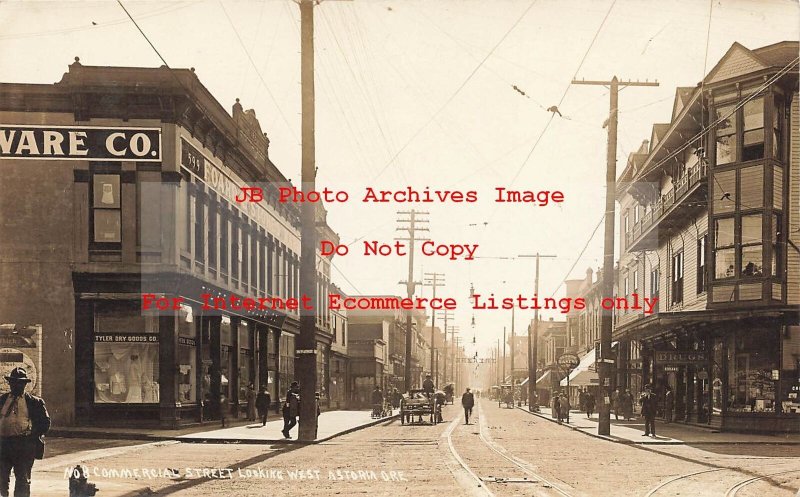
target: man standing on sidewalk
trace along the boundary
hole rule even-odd
[[[258,412],[259,418],[262,423],[262,427],[266,425],[269,407],[271,403],[271,397],[267,390],[266,386],[262,386],[260,391],[256,397],[255,402],[255,406]]]
[[[650,384],[644,386],[645,390],[640,397],[640,402],[642,411],[642,415],[645,419],[645,433],[641,436],[649,436],[656,437],[655,430],[656,404],[656,395],[652,392],[652,388]]]
[[[469,425],[469,419],[473,409],[474,405],[474,397],[469,387],[467,387],[465,392],[462,396],[461,402],[464,410],[465,424]]]
[[[300,389],[298,381],[292,382],[288,391],[287,390],[286,398],[283,404],[284,427],[282,433],[286,439],[291,438],[290,431],[297,423],[297,417],[299,414],[299,395]]]
[[[14,497],[30,497],[31,472],[34,460],[43,458],[44,444],[40,437],[49,431],[50,419],[43,400],[25,392],[26,385],[31,382],[24,367],[16,367],[5,378],[10,387],[10,392],[0,396],[0,496],[9,497],[10,472],[13,467],[15,478]]]

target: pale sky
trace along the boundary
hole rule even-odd
[[[459,299],[455,320],[467,342],[472,342],[471,316],[475,314],[477,350],[484,356],[510,321],[510,312],[472,311],[467,298],[471,281],[478,293],[508,296],[533,293],[534,259],[495,259],[539,252],[559,257],[541,261],[540,296],[564,296],[560,284],[599,221],[603,210],[608,104],[606,88],[569,85],[571,78],[659,80],[660,88],[630,88],[620,93],[618,172],[623,170],[627,156],[649,137],[652,124],[669,120],[676,86],[695,86],[736,40],[750,49],[799,37],[798,3],[786,0],[596,0],[426,0],[422,1],[324,0],[315,9],[317,140],[318,187],[347,190],[351,201],[328,205],[330,224],[351,247],[350,255],[335,258],[334,280],[348,293],[405,295],[406,257],[364,257],[362,240],[392,241],[396,235],[395,211],[415,208],[430,211],[430,239],[445,244],[478,244],[475,261],[452,261],[416,254],[416,272],[445,272],[447,285],[437,293]],[[229,112],[237,96],[245,108],[253,108],[271,141],[270,158],[298,186],[300,165],[300,109],[299,8],[290,0],[238,2],[123,2],[172,68],[195,67],[201,81]],[[162,63],[116,2],[69,2],[5,1],[0,4],[0,82],[55,83],[77,55],[83,65],[159,67]],[[479,200],[473,204],[365,204],[360,201],[367,186],[389,189],[478,190]],[[493,187],[563,191],[566,200],[559,206],[512,206],[494,203]],[[586,269],[602,265],[602,227],[569,277],[582,278]],[[524,330],[534,311],[518,311],[516,331]],[[545,109],[560,102],[561,117],[552,118]],[[564,318],[556,312],[543,312],[543,317]]]

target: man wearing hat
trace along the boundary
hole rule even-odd
[[[288,389],[283,406],[284,427],[282,433],[287,440],[291,438],[290,430],[297,425],[297,418],[299,414],[299,404],[300,400],[299,396],[300,392],[300,387],[298,381],[293,381]]]
[[[431,374],[427,374],[425,379],[422,384],[423,389],[425,394],[429,396],[433,395],[435,388],[434,382],[433,382]]]
[[[649,436],[656,438],[655,430],[656,404],[656,396],[652,391],[652,387],[649,383],[644,386],[644,392],[640,395],[641,413],[645,420],[645,433],[641,436]]]
[[[24,367],[17,367],[5,378],[10,387],[10,392],[0,396],[0,496],[9,497],[10,472],[14,470],[15,480],[14,497],[30,497],[31,470],[35,459],[42,459],[44,452],[44,442],[39,438],[50,430],[50,419],[43,400],[25,392],[26,385],[31,382]]]

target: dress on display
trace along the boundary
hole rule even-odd
[[[128,370],[128,394],[126,400],[127,403],[142,403],[142,387],[141,383],[142,371],[142,367],[140,361],[138,360],[138,356],[132,355],[130,364]]]

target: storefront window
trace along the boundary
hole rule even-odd
[[[132,404],[155,403],[159,401],[158,316],[142,316],[135,307],[117,307],[106,309],[97,309],[94,318],[94,367],[95,403],[128,403]]]
[[[295,340],[294,335],[282,334],[280,338],[280,362],[279,366],[280,372],[280,395],[283,396],[294,379]]]
[[[222,315],[220,329],[220,392],[226,396],[229,402],[232,398],[232,386],[230,381],[233,368],[232,345],[232,330],[230,317]]]
[[[253,326],[248,325],[247,321],[241,321],[238,328],[239,334],[239,343],[240,349],[238,382],[240,395],[239,396],[240,401],[246,400],[247,388],[253,380],[251,380],[251,373],[254,369],[253,358],[253,353],[251,345]]]
[[[196,326],[191,306],[182,305],[179,312],[178,331],[178,388],[177,401],[184,403],[193,403],[197,402],[196,351]]]
[[[728,354],[729,384],[729,402],[728,407],[729,411],[750,412],[775,412],[776,388],[778,377],[778,357],[777,353],[779,349],[776,335],[764,330],[749,329],[738,331],[729,337]]]

